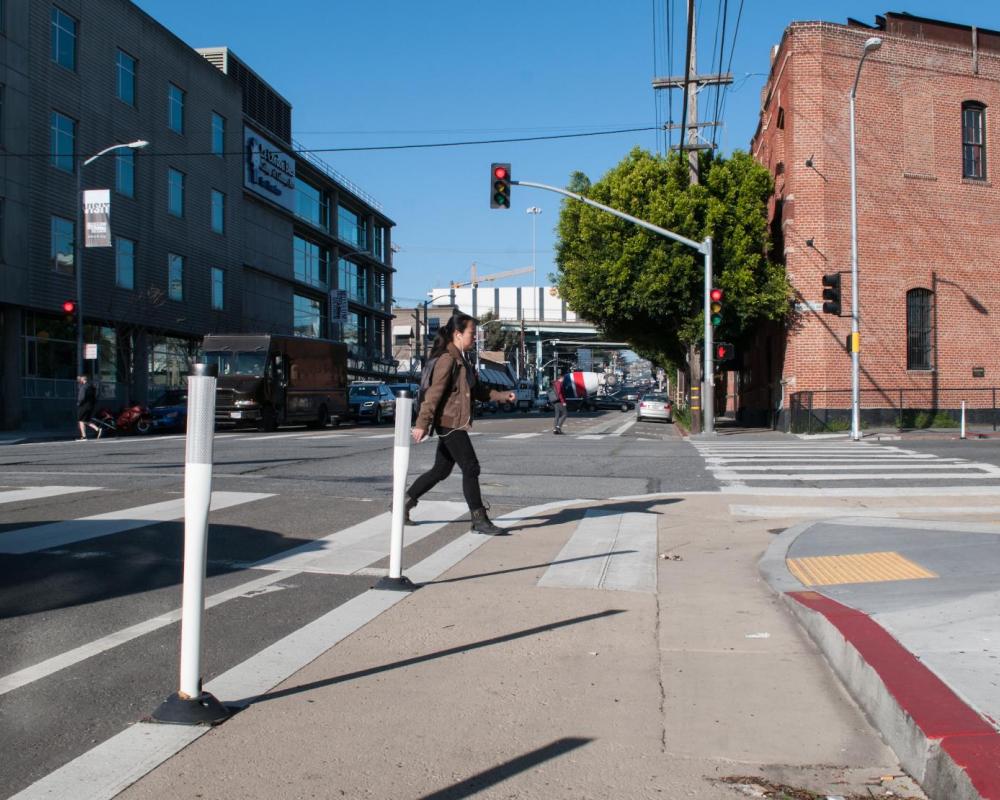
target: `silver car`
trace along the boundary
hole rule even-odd
[[[665,422],[672,422],[672,403],[667,395],[662,392],[650,392],[641,396],[636,404],[637,421],[648,420],[661,420]]]

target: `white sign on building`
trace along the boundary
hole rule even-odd
[[[293,157],[250,128],[244,126],[244,181],[245,187],[294,213],[296,209],[295,162]]]
[[[83,191],[85,242],[85,247],[111,247],[112,243],[110,231],[110,189],[95,189]]]

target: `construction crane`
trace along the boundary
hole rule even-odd
[[[533,272],[534,268],[530,266],[514,269],[492,274],[479,276],[476,269],[476,263],[473,262],[470,269],[470,281],[466,282],[462,282],[452,281],[449,287],[453,289],[465,287],[477,287],[480,282],[494,281],[527,273]]]

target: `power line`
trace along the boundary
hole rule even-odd
[[[643,126],[603,131],[594,131],[565,134],[459,141],[453,142],[363,146],[356,147],[310,148],[292,148],[287,151],[294,154],[316,154],[340,152],[362,152],[441,148],[493,144],[559,140],[612,135],[657,130],[657,126]],[[136,158],[163,157],[181,157],[235,155],[243,156],[243,150],[219,153],[207,151],[203,152],[168,152],[146,151],[136,154]],[[38,153],[16,153],[4,152],[2,158],[16,157],[25,158],[40,157],[49,158],[53,156],[52,152]],[[79,158],[79,154],[74,154],[74,158]]]
[[[727,71],[731,71],[732,63],[735,52],[736,41],[738,37],[743,8],[744,0],[740,0],[738,11],[730,53],[730,58],[727,67]],[[727,95],[725,91],[722,98],[720,112],[721,116],[725,114],[725,106]]]
[[[728,13],[728,0],[724,0],[722,15],[721,34],[720,40],[721,44],[719,52],[718,68],[717,71],[721,74],[724,55],[726,28]],[[720,120],[719,115],[721,111],[721,98],[729,84],[716,85],[715,100],[715,105],[713,119]],[[718,128],[713,128],[712,135],[712,145],[714,150],[716,143],[716,139]]]

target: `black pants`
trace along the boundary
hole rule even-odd
[[[467,431],[459,429],[449,429],[443,428],[438,430],[439,437],[435,460],[432,468],[416,479],[408,492],[409,497],[416,500],[440,482],[448,477],[457,462],[462,471],[463,477],[463,493],[470,510],[478,510],[484,507],[479,484],[480,466]]]

